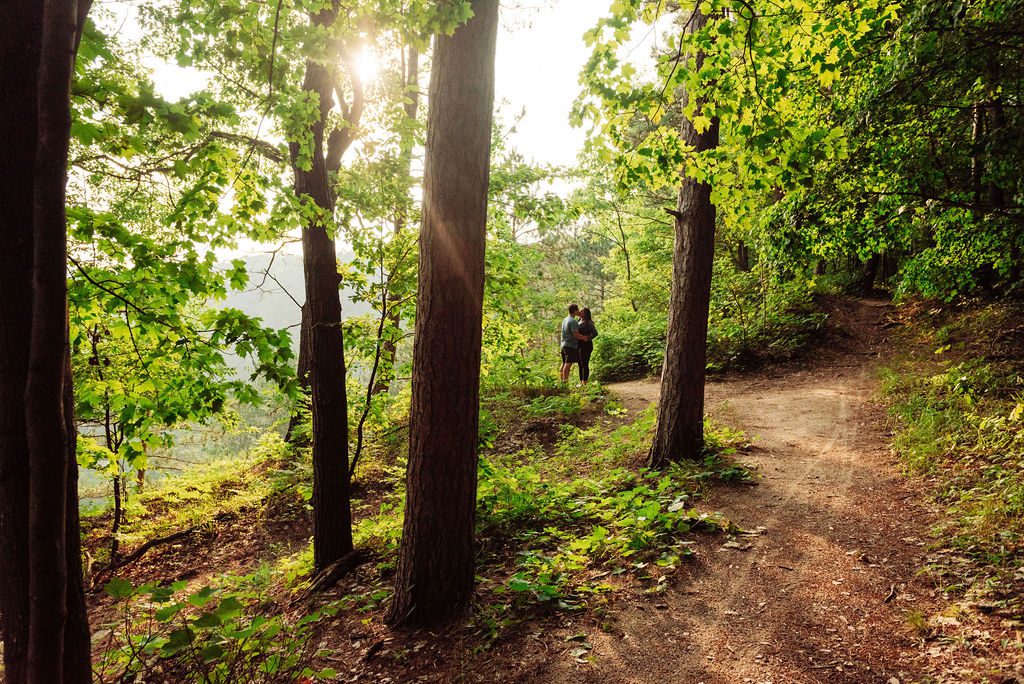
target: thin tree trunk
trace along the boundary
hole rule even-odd
[[[627,287],[631,287],[632,273],[630,253],[628,249],[628,241],[625,233],[620,211],[617,205],[613,205],[613,209],[616,214],[616,219],[620,240],[617,244],[623,252],[625,262]],[[634,312],[638,312],[638,307],[634,298],[631,295],[630,300],[631,307]],[[602,288],[602,305],[604,300],[604,293]]]
[[[459,613],[470,599],[473,587],[479,393],[484,264],[498,0],[473,0],[474,17],[449,36],[436,36],[431,78],[413,373],[406,511],[396,581],[396,591],[389,619],[396,624],[429,624]]]
[[[307,61],[303,90],[318,95],[320,116],[311,126],[311,168],[305,171],[298,162],[299,144],[291,143],[296,195],[310,199],[317,213],[302,229],[303,260],[306,301],[303,312],[309,317],[303,335],[308,342],[309,373],[313,430],[313,506],[314,568],[319,572],[352,550],[351,516],[349,495],[347,402],[342,324],[336,249],[333,233],[334,195],[330,186],[328,158],[325,154],[325,126],[333,104],[334,78],[324,63],[311,59]],[[314,15],[313,24],[329,27],[337,19],[338,8],[336,4]]]
[[[300,388],[307,394],[310,390],[310,369],[312,354],[310,350],[311,336],[309,325],[308,307],[304,304],[301,309],[300,336],[299,352],[297,360],[297,377]],[[301,420],[302,408],[309,408],[296,405],[292,407],[284,439],[291,444],[297,444],[296,430]],[[298,401],[303,403],[307,400],[303,394]]]
[[[118,471],[111,481],[113,489],[113,515],[111,531],[110,554],[110,564],[113,565],[117,562],[119,554],[119,536],[123,514],[121,482],[122,478],[120,462],[118,458]]]
[[[863,262],[861,273],[861,294],[864,296],[871,296],[874,292],[875,286],[880,260],[879,254],[874,254]]]
[[[404,106],[404,112],[407,119],[406,123],[411,129],[414,125],[418,115],[420,97],[419,90],[419,52],[411,46],[405,64],[403,77],[407,100]],[[397,342],[391,337],[383,340],[378,373],[370,393],[371,397],[388,391],[394,378],[394,367],[397,351]],[[401,152],[405,182],[411,183],[412,150],[415,140],[415,134],[409,133],[403,136]],[[393,332],[399,330],[401,316],[397,303],[400,299],[399,294],[393,293],[388,298],[387,324]],[[408,223],[409,201],[408,192],[397,209],[394,230],[396,236],[402,233]]]
[[[736,263],[738,270],[745,272],[750,272],[749,248],[742,239],[737,244]]]
[[[68,380],[65,384],[63,402],[65,423],[69,433],[67,460],[65,545],[67,568],[67,618],[64,634],[64,684],[88,684],[92,681],[90,632],[85,601],[81,546],[78,488],[77,433],[74,411],[74,399],[70,350],[68,345],[65,356],[65,372]]]
[[[987,146],[990,154],[1002,143],[1001,138],[1006,124],[1006,120],[1002,97],[996,86],[999,82],[1000,66],[996,57],[993,53],[989,58],[986,67],[988,81],[989,101],[986,108],[986,122]],[[1005,192],[996,177],[990,177],[988,190],[989,198],[989,203],[992,208],[999,209],[1005,206]],[[990,164],[990,171],[994,166]]]
[[[311,359],[312,355],[309,342],[310,335],[308,307],[304,304],[301,310],[300,329],[300,348],[297,363],[297,372],[299,384],[307,391],[310,387],[310,381],[309,377],[311,369]]]
[[[657,424],[649,458],[652,467],[662,467],[671,461],[700,458],[703,450],[704,386],[706,367],[708,317],[714,252],[715,208],[711,201],[711,185],[684,176],[679,193],[674,225],[673,273],[665,359],[663,370]],[[719,138],[719,122],[715,117],[703,133],[698,133],[689,120],[683,119],[681,136],[698,153],[715,148]],[[696,9],[687,30],[697,32],[706,25],[708,18]],[[692,68],[699,71],[705,59],[704,51],[698,51]],[[689,94],[683,92],[682,105],[689,101]]]
[[[984,106],[976,103],[972,108],[972,138],[971,173],[973,197],[976,212],[981,206],[983,169],[982,156],[982,142],[984,130]]]

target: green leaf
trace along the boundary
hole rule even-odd
[[[518,577],[511,578],[508,583],[508,587],[513,591],[522,592],[531,590],[534,586],[528,581]]]
[[[180,613],[186,604],[182,603],[176,603],[170,605],[164,606],[155,611],[154,616],[159,622],[167,622]]]
[[[216,592],[216,590],[208,586],[194,593],[187,598],[188,603],[196,607],[203,607],[210,601]]]
[[[130,582],[122,578],[115,577],[108,582],[104,588],[107,594],[116,600],[123,600],[132,596],[134,592]]]
[[[216,613],[212,612],[205,612],[192,621],[192,625],[199,628],[212,628],[220,626],[222,621]]]

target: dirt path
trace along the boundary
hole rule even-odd
[[[898,475],[878,408],[869,401],[875,386],[875,357],[884,340],[887,306],[880,301],[843,303],[835,316],[839,332],[817,357],[801,365],[708,384],[708,411],[720,421],[746,431],[756,446],[741,459],[757,467],[762,476],[759,486],[717,489],[709,504],[745,529],[765,528],[762,535],[738,537],[742,549],[722,547],[720,541],[703,549],[695,563],[680,573],[660,604],[637,597],[616,608],[613,630],[591,634],[594,661],[591,665],[558,664],[550,674],[552,681],[729,683],[838,682],[915,682],[922,674],[921,646],[908,625],[907,613],[930,602],[930,590],[914,577],[921,565],[929,517],[910,488]],[[639,408],[658,398],[655,382],[630,382],[610,386],[628,407]]]

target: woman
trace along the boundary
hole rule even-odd
[[[585,307],[581,311],[581,321],[579,327],[579,333],[588,339],[579,343],[579,373],[582,384],[587,385],[590,373],[589,363],[593,350],[593,340],[599,334],[592,319],[592,315],[590,309]]]

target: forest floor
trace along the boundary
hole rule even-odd
[[[879,364],[888,355],[891,305],[881,300],[840,300],[832,303],[829,340],[796,363],[710,381],[707,387],[707,410],[716,420],[747,432],[754,447],[741,458],[761,474],[758,486],[715,487],[707,504],[741,527],[762,532],[735,544],[707,543],[692,564],[685,565],[657,605],[641,599],[615,606],[615,630],[591,633],[593,663],[585,666],[562,658],[535,681],[574,682],[660,682],[721,683],[971,681],[1017,682],[1023,673],[998,648],[1005,630],[978,617],[967,619],[920,572],[927,563],[934,515],[919,484],[902,476],[896,457],[890,450],[884,410],[875,400]],[[607,388],[633,410],[658,400],[659,387],[655,380],[612,384]]]
[[[744,431],[752,444],[734,457],[758,472],[756,484],[714,483],[696,505],[702,512],[719,513],[746,532],[741,534],[701,533],[692,541],[695,552],[659,585],[609,576],[616,589],[585,610],[565,611],[526,607],[487,637],[485,614],[434,631],[393,631],[384,624],[379,607],[341,613],[322,630],[316,644],[334,654],[325,661],[343,672],[335,681],[414,682],[570,682],[720,684],[971,682],[1024,683],[1024,656],[1019,625],[974,609],[967,600],[947,596],[924,570],[934,558],[936,510],[929,502],[928,482],[905,477],[891,445],[891,425],[878,398],[878,372],[903,347],[893,306],[882,300],[827,299],[829,319],[817,344],[794,361],[711,378],[707,387],[707,409],[716,422]],[[198,588],[228,573],[241,575],[305,548],[309,532],[308,514],[293,492],[219,518],[184,541],[159,548],[121,573],[134,583],[187,580]],[[658,400],[659,386],[654,380],[611,384],[606,389],[627,410],[606,423],[625,423]],[[524,434],[550,448],[557,439],[558,423],[546,417],[529,421],[503,440],[517,443]],[[366,565],[335,589],[340,594],[389,586],[390,580]],[[118,619],[108,596],[92,591],[90,601],[94,626]],[[285,611],[301,613],[306,603],[286,597],[276,599]],[[379,504],[379,493],[367,492],[356,517]]]

